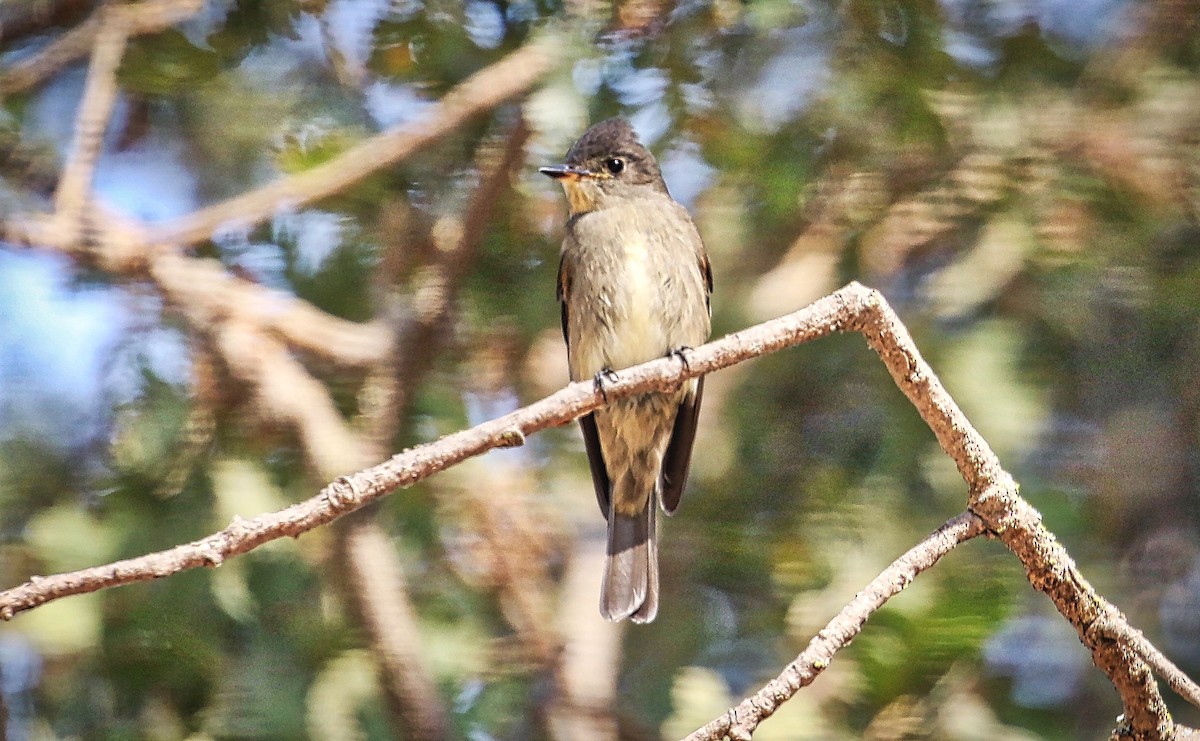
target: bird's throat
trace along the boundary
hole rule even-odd
[[[576,179],[563,179],[562,184],[568,200],[569,212],[572,216],[590,212],[596,210],[598,192],[596,186],[592,183]]]

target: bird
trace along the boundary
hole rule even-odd
[[[705,343],[711,332],[712,269],[702,239],[687,210],[670,195],[655,157],[640,141],[629,121],[613,117],[589,127],[567,152],[564,163],[540,168],[539,172],[561,182],[569,210],[558,273],[557,293],[571,381],[593,380],[602,393],[604,381],[622,369],[665,356],[678,355],[686,365],[685,351]],[[673,515],[679,505],[689,470],[703,390],[703,376],[682,382],[677,389],[616,399],[579,419],[598,503],[607,521],[607,546],[599,608],[607,620],[647,623],[655,619],[659,605],[657,509]]]

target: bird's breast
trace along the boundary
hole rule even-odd
[[[661,271],[655,268],[646,239],[627,239],[622,246],[623,277],[611,288],[620,295],[614,298],[613,304],[624,308],[614,319],[614,334],[609,351],[613,368],[630,366],[662,356],[669,350],[666,334],[666,297],[658,280]]]
[[[664,293],[662,260],[645,238],[631,236],[614,243],[604,253],[586,261],[576,277],[575,296],[571,310],[572,324],[571,372],[576,380],[590,377],[604,369],[621,369],[663,356],[674,347],[669,331],[672,321],[668,310],[671,298]]]
[[[590,214],[574,223],[572,235],[565,247],[564,260],[569,263],[571,286],[568,297],[571,373],[574,380],[588,379],[603,369],[618,370],[662,357],[681,346],[697,346],[705,341],[709,328],[703,283],[689,236],[695,231],[674,208],[641,207],[637,209],[611,209]]]

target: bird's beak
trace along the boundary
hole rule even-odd
[[[592,173],[585,168],[576,165],[564,164],[549,166],[539,168],[540,173],[555,179],[564,179],[577,180],[584,178],[592,177]]]

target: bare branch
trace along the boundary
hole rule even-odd
[[[339,192],[380,170],[391,166],[462,126],[465,122],[525,93],[554,67],[561,55],[552,41],[532,42],[468,78],[450,91],[418,121],[375,136],[322,164],[167,223],[155,230],[151,238],[156,245],[189,245],[209,239],[216,230],[227,224],[250,225],[266,220],[283,208],[297,208]]]
[[[1200,708],[1200,687],[1181,670],[1143,635],[1141,631],[1130,625],[1119,612],[1096,624],[1111,632],[1111,637],[1128,645],[1163,679],[1174,692],[1194,706]],[[1116,610],[1109,605],[1110,610]]]
[[[860,633],[869,617],[891,597],[903,590],[919,574],[935,564],[961,542],[982,534],[986,530],[981,519],[969,512],[965,512],[950,520],[900,557],[876,577],[813,638],[803,652],[773,680],[725,714],[687,736],[685,741],[718,741],[727,737],[739,741],[750,738],[759,724],[803,687],[808,685],[828,666],[836,652],[847,645]]]
[[[449,467],[494,448],[520,446],[528,434],[564,424],[604,403],[592,382],[574,383],[538,402],[478,426],[402,452],[377,465],[335,480],[311,499],[249,520],[239,519],[213,535],[168,550],[89,569],[45,577],[33,577],[27,583],[0,593],[0,619],[9,619],[16,614],[61,597],[158,578],[192,568],[218,565],[229,557],[250,551],[274,539],[298,536],[385,497],[397,488],[409,486]],[[855,284],[794,313],[756,326],[691,351],[687,368],[674,358],[662,359],[622,371],[618,380],[606,383],[605,390],[609,400],[669,388],[682,379],[708,373],[760,355],[840,331],[850,302],[861,308],[864,297],[874,293]]]
[[[673,388],[684,379],[703,375],[770,352],[838,332],[860,331],[884,362],[896,382],[924,418],[969,485],[970,511],[1023,562],[1031,585],[1047,594],[1058,609],[1076,628],[1096,663],[1116,687],[1125,709],[1125,721],[1114,734],[1121,738],[1146,739],[1172,738],[1175,730],[1150,671],[1134,646],[1113,637],[1112,624],[1127,624],[1123,616],[1093,590],[1059,542],[1041,525],[1040,516],[1018,493],[1016,485],[984,440],[977,434],[921,357],[903,325],[879,293],[853,283],[801,310],[730,335],[691,351],[686,365],[671,357],[623,370],[605,389],[609,400]],[[575,383],[536,403],[489,422],[396,455],[389,460],[331,483],[317,496],[281,511],[235,522],[219,533],[169,550],[90,569],[31,580],[0,594],[0,619],[57,598],[160,577],[198,566],[211,566],[277,538],[302,534],[491,448],[524,444],[525,435],[569,421],[604,404],[593,383]]]

